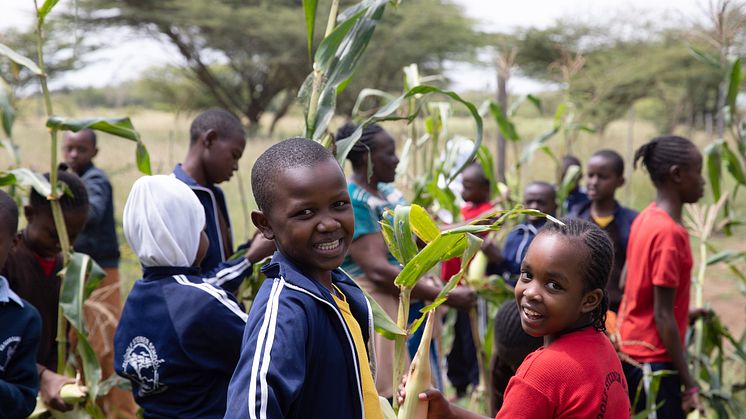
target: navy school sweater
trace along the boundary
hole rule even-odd
[[[225,418],[285,418],[322,419],[336,418],[355,419],[364,417],[359,361],[351,335],[339,309],[328,290],[322,285],[303,274],[301,270],[282,254],[276,251],[270,264],[262,268],[267,276],[252,306],[243,336],[240,359],[232,378],[228,391],[228,404]],[[339,269],[332,272],[332,281],[345,295],[352,314],[359,323],[365,342],[370,342],[373,331],[372,311],[362,292],[352,280]],[[370,360],[374,357],[368,344]]]
[[[41,331],[41,319],[39,314],[33,306],[19,297],[9,289],[6,279],[0,276],[0,324],[0,419],[25,418],[32,412],[36,404],[36,395],[39,389],[39,377],[36,364],[36,357]]]
[[[239,307],[232,295],[203,281],[196,268],[157,267],[144,269],[144,278],[136,282],[126,301],[114,340],[114,366],[117,373],[131,382],[135,400],[144,409],[144,418],[222,418],[225,410],[227,387],[240,353],[241,339],[247,316]]]

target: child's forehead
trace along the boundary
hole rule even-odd
[[[276,187],[280,187],[288,190],[292,190],[296,193],[306,192],[311,193],[319,191],[319,187],[315,180],[320,179],[330,179],[336,181],[340,189],[346,190],[346,180],[343,172],[335,160],[329,159],[330,160],[321,161],[308,165],[297,165],[276,171],[274,177],[274,183]]]

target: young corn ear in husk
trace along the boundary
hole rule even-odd
[[[485,284],[486,280],[486,275],[485,275],[488,262],[487,256],[482,251],[478,251],[472,260],[468,268],[466,278],[466,284],[474,288],[480,288]]]
[[[427,314],[427,319],[423,335],[416,354],[411,364],[405,389],[406,398],[403,405],[398,412],[398,419],[426,419],[428,410],[428,402],[419,400],[419,394],[432,387],[432,372],[430,362],[430,350],[434,321],[434,310]]]
[[[88,391],[87,387],[80,385],[76,383],[69,383],[62,386],[60,390],[60,397],[65,403],[70,405],[74,405],[85,400]]]

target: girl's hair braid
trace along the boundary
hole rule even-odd
[[[687,164],[689,156],[686,152],[691,149],[696,149],[696,147],[689,139],[678,136],[663,136],[654,138],[635,151],[633,166],[636,168],[640,160],[647,170],[653,183],[657,185],[661,184],[666,178],[672,165],[679,165],[683,166]]]
[[[602,332],[606,330],[605,324],[609,301],[605,288],[612,269],[614,258],[613,246],[607,233],[594,224],[584,220],[573,218],[563,218],[564,225],[548,221],[540,231],[540,234],[558,234],[574,240],[580,240],[585,245],[586,251],[584,274],[585,292],[596,289],[602,289],[603,295],[600,303],[591,313],[592,324],[595,329]]]
[[[347,156],[353,167],[359,167],[367,161],[368,156],[374,149],[374,136],[384,130],[379,124],[372,124],[365,127],[360,138],[354,145]],[[335,141],[339,141],[348,137],[359,127],[352,122],[348,122],[336,131]]]

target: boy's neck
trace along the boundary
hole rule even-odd
[[[182,169],[193,179],[200,185],[206,187],[211,185],[207,180],[207,177],[203,166],[196,156],[194,156],[190,153],[188,153],[182,165]]]
[[[607,199],[591,201],[591,214],[595,216],[608,216],[613,214],[616,208],[616,200],[612,197]]]

